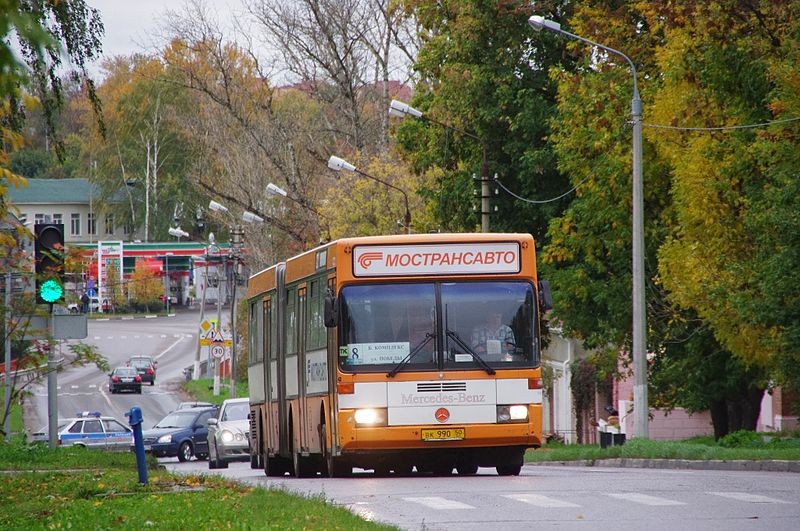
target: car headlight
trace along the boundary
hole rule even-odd
[[[222,430],[220,434],[220,437],[223,443],[231,443],[234,439],[234,435],[231,431],[227,430]]]
[[[501,406],[497,406],[497,423],[505,423],[526,422],[528,419],[528,405],[503,405]]]
[[[172,441],[172,435],[170,434],[160,436],[157,442],[160,443],[171,443]]]
[[[380,408],[370,408],[368,409],[357,409],[354,413],[354,418],[357,426],[385,426],[387,423],[387,410]]]

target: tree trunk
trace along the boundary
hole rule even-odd
[[[724,400],[716,400],[711,403],[709,410],[711,414],[715,440],[718,440],[729,432],[728,415],[728,411],[727,402]]]

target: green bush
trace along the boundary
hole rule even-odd
[[[745,430],[739,430],[722,437],[719,442],[719,445],[726,448],[755,448],[764,446],[764,441],[761,435],[753,431]]]

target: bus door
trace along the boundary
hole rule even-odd
[[[308,446],[309,440],[307,434],[309,421],[307,411],[305,367],[305,352],[306,340],[305,342],[307,288],[304,284],[302,287],[298,287],[297,294],[297,324],[296,328],[297,338],[297,349],[298,401],[299,407],[294,419],[296,424],[295,428],[299,430],[299,440],[298,449],[303,453],[308,452]]]
[[[258,426],[258,432],[263,438],[263,447],[267,454],[274,452],[279,446],[276,427],[277,419],[277,367],[277,361],[274,356],[275,342],[273,323],[276,317],[273,312],[273,298],[269,296],[263,300],[262,332],[263,343],[262,347],[264,368],[264,384],[265,410]]]

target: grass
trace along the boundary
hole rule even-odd
[[[183,390],[195,401],[202,401],[214,404],[221,404],[223,400],[230,398],[230,391],[228,385],[228,381],[220,382],[220,394],[214,397],[212,388],[213,384],[213,379],[200,379],[183,382],[181,386]],[[236,381],[237,398],[249,397],[249,390],[246,381]]]
[[[204,529],[223,528],[254,529],[394,529],[365,521],[345,509],[327,505],[322,498],[307,498],[282,491],[251,487],[229,481],[221,477],[201,475],[177,476],[160,470],[155,459],[149,459],[149,484],[139,485],[134,454],[115,453],[71,447],[50,450],[45,445],[14,442],[0,445],[0,467],[18,472],[0,474],[0,497],[3,501],[3,509],[0,513],[0,529],[105,529],[109,528],[130,529]]]
[[[633,439],[620,446],[613,446],[603,449],[596,445],[567,445],[556,443],[550,443],[539,449],[528,451],[525,456],[526,462],[543,461],[559,461],[592,460],[617,458],[708,460],[800,460],[800,434],[759,434],[743,436],[737,434],[749,434],[754,432],[736,432],[717,442],[711,437],[696,438],[683,441],[657,441],[645,439]]]

